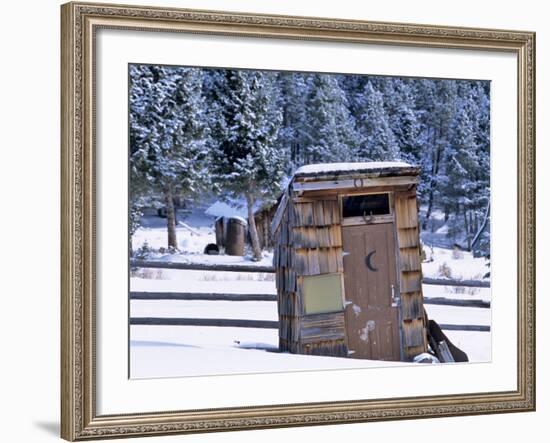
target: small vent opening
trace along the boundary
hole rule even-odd
[[[379,215],[385,215],[390,214],[389,193],[384,193],[382,194],[374,194],[343,197],[343,218]]]

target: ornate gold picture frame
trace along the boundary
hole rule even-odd
[[[311,425],[527,411],[535,410],[535,33],[529,32],[315,18],[84,3],[74,2],[61,6],[62,38],[61,42],[62,108],[61,246],[62,290],[61,313],[61,436],[71,441],[88,439]],[[170,410],[134,413],[131,409],[119,414],[101,415],[97,414],[96,331],[96,242],[97,179],[96,160],[96,32],[101,29],[118,30],[122,32],[148,32],[264,38],[339,43],[371,44],[401,47],[440,49],[463,49],[514,54],[517,59],[517,228],[517,383],[517,390],[360,400],[349,400],[235,407]]]

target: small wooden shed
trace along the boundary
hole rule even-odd
[[[274,245],[274,238],[271,231],[271,224],[276,211],[280,202],[282,195],[276,201],[263,206],[259,209],[255,211],[254,216],[258,237],[261,249],[271,249]]]
[[[283,195],[272,222],[275,246],[274,257],[278,302],[280,350],[294,353],[382,360],[408,361],[428,349],[423,304],[421,262],[416,192],[420,168],[401,162],[370,162],[308,165],[297,170]]]

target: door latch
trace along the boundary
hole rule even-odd
[[[396,295],[395,287],[392,283],[391,287],[391,291],[392,307],[398,306],[399,301],[399,297],[400,296]]]

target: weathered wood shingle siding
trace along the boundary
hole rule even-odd
[[[276,268],[276,282],[278,302],[279,324],[279,347],[281,351],[296,352],[299,350],[293,344],[299,339],[299,323],[295,321],[296,316],[299,311],[299,302],[296,292],[295,275],[293,270],[291,257],[292,251],[288,242],[289,235],[288,210],[285,206],[279,213],[281,220],[274,234],[275,239],[274,256],[274,265]]]
[[[404,360],[410,360],[419,353],[427,351],[427,343],[423,312],[422,276],[418,227],[418,213],[416,195],[416,188],[403,192],[396,192],[394,195],[395,215],[399,253],[401,311],[402,349]]]
[[[277,273],[289,278],[282,281],[278,278],[278,291],[281,303],[281,319],[285,324],[280,342],[284,350],[309,354],[346,356],[344,316],[342,312],[327,314],[306,315],[303,310],[302,299],[303,277],[343,272],[341,227],[340,226],[340,212],[337,199],[301,199],[289,194],[286,212],[281,221],[281,227],[277,236],[278,264]]]
[[[339,225],[334,224],[330,226],[314,227],[296,227],[292,229],[290,241],[294,248],[314,248],[337,247],[342,247],[342,241],[341,230]]]

